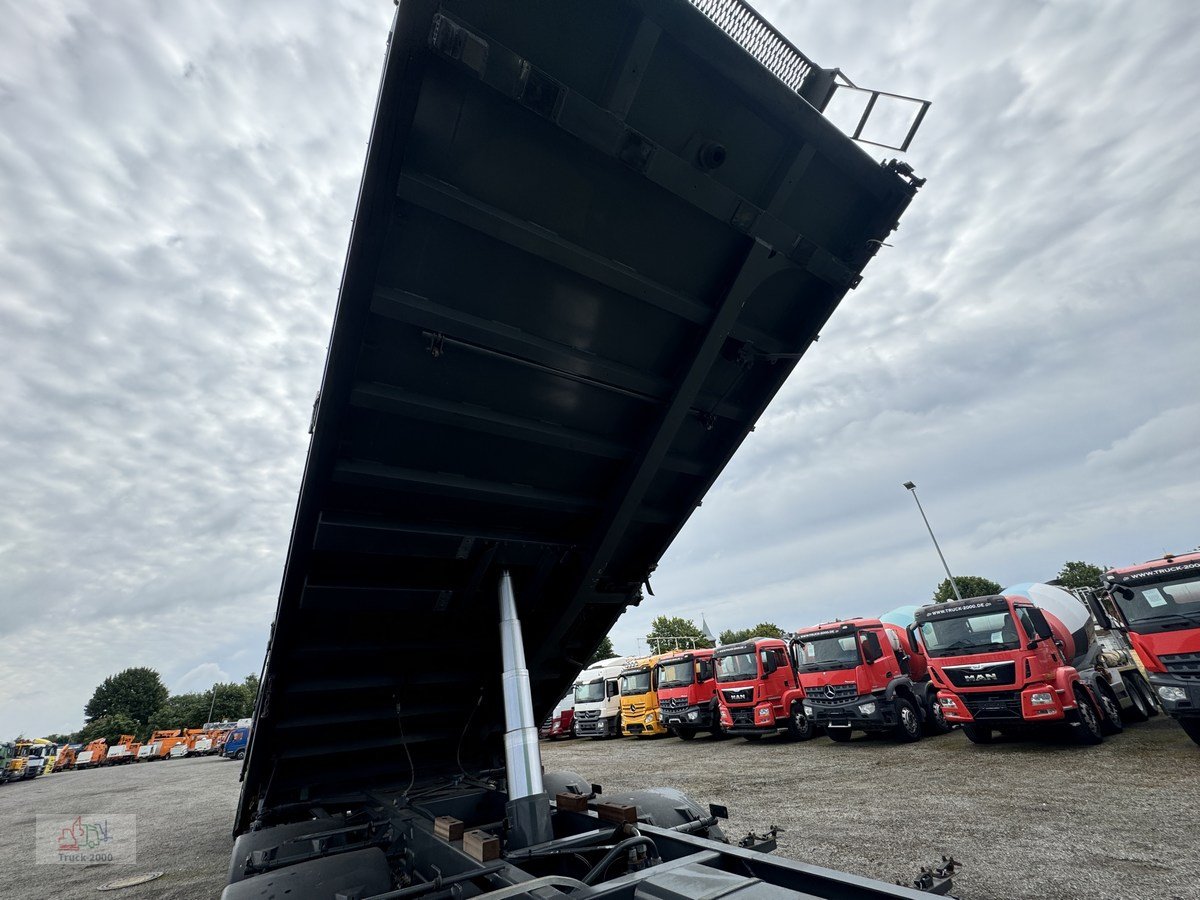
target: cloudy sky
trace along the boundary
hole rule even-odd
[[[654,614],[705,616],[715,631],[770,619],[790,628],[926,600],[943,573],[903,480],[915,480],[952,569],[1008,583],[1050,578],[1068,558],[1120,565],[1200,544],[1199,174],[1192,158],[1200,128],[1200,5],[1182,2],[763,2],[759,8],[810,56],[866,85],[935,101],[907,158],[927,180],[892,243],[874,262],[658,569],[654,597],[617,625],[616,648],[632,653]],[[393,4],[274,2],[0,2],[0,471],[0,737],[76,729],[95,684],[125,666],[152,665],[173,691],[197,690],[259,670],[277,594]]]

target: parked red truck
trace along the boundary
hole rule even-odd
[[[803,710],[803,691],[787,643],[777,638],[760,638],[718,648],[714,654],[721,725],[726,733],[742,736],[748,740],[755,740],[782,730],[795,739],[806,739],[813,736],[815,729]]]
[[[1105,574],[1104,581],[1128,624],[1131,640],[1146,669],[1151,684],[1164,711],[1178,722],[1192,740],[1200,745],[1200,553],[1169,555],[1136,565],[1111,570]]]
[[[912,633],[918,635],[947,722],[961,723],[969,741],[990,744],[995,733],[1067,724],[1078,742],[1092,744],[1121,729],[1120,703],[1096,666],[1100,649],[1095,641],[1094,624],[1087,608],[1068,592],[1044,585],[1023,585],[1000,594],[928,605],[916,611]]]
[[[691,740],[699,731],[707,731],[715,735],[721,734],[720,715],[713,649],[692,649],[662,658],[658,663],[658,697],[660,713],[663,722],[673,734],[684,740]]]
[[[903,627],[874,618],[856,618],[805,628],[796,634],[792,647],[803,695],[803,712],[816,728],[823,727],[831,739],[840,742],[850,740],[854,731],[890,733],[902,741],[918,741],[924,732],[941,733],[951,730],[937,702],[937,691],[930,681],[926,657],[916,648]]]

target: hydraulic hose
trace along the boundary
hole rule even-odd
[[[656,857],[658,856],[657,847],[652,839],[644,835],[637,835],[621,841],[610,850],[582,879],[583,883],[590,886],[596,883],[621,854],[637,846],[643,845],[648,846]]]

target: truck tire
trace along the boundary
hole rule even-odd
[[[1076,686],[1075,691],[1078,725],[1072,729],[1076,742],[1085,745],[1094,745],[1102,743],[1104,737],[1100,722],[1100,717],[1086,689],[1080,686]]]
[[[1128,721],[1144,721],[1158,714],[1158,710],[1152,693],[1148,685],[1139,673],[1134,672],[1126,676],[1127,688],[1133,701],[1133,708],[1126,711],[1126,717]]]
[[[1200,718],[1181,718],[1177,720],[1180,726],[1192,741],[1200,746]]]
[[[914,703],[906,697],[898,696],[893,700],[896,712],[897,723],[893,731],[894,737],[903,742],[915,742],[921,739],[923,727],[920,716]]]
[[[843,743],[848,742],[853,738],[853,728],[826,727],[826,733],[833,742]]]
[[[1097,693],[1103,716],[1100,725],[1102,733],[1106,735],[1114,735],[1123,731],[1124,727],[1121,715],[1120,705],[1115,695],[1107,685],[1097,685]]]
[[[809,740],[815,735],[815,726],[811,719],[805,717],[801,704],[793,704],[786,726],[789,737],[794,740]]]
[[[938,703],[935,691],[933,695],[932,700],[928,706],[925,726],[927,734],[934,735],[946,734],[953,730],[953,725],[946,720],[943,707]]]
[[[963,724],[962,729],[968,740],[975,744],[991,744],[994,740],[994,735],[993,731],[990,727],[972,724]]]
[[[244,760],[246,752],[244,749],[239,749],[235,755],[235,759],[240,760]]]
[[[695,737],[697,732],[695,728],[693,728],[682,726],[675,726],[671,729],[675,735],[682,740],[689,741]]]

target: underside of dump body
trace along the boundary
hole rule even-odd
[[[508,571],[521,623],[534,722],[544,719],[625,608],[638,602],[657,562],[905,209],[919,184],[905,165],[876,163],[819,113],[833,82],[740,2],[666,0],[595,3],[402,0],[393,29],[244,776],[234,833],[263,840],[252,865],[245,847],[236,852],[231,877],[279,871],[281,854],[296,862],[384,858],[392,887],[429,881],[413,842],[434,841],[428,822],[439,808],[457,809],[467,823],[502,828],[506,723],[497,591]],[[595,810],[555,815],[555,835],[595,830]],[[280,828],[301,832],[299,858],[279,850]],[[313,823],[323,820],[331,836],[312,839]],[[492,874],[491,887],[523,878]]]

